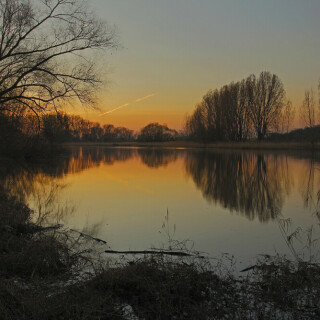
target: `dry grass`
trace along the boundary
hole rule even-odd
[[[248,279],[242,283],[248,294],[255,302],[255,307],[250,309],[251,314],[263,316],[262,319],[316,319],[320,318],[320,301],[319,297],[320,293],[320,265],[306,262],[295,263],[281,257],[275,257],[273,258],[267,257],[259,263],[252,274],[248,275]]]
[[[128,304],[132,306],[137,316],[142,319],[200,319],[207,315],[207,304],[211,295],[210,288],[221,286],[219,278],[213,275],[210,271],[198,270],[196,264],[166,262],[154,257],[149,259],[145,258],[131,263],[120,268],[106,270],[93,280],[94,285],[104,292],[106,291]]]

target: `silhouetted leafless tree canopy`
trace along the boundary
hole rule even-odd
[[[316,117],[315,102],[314,93],[312,89],[305,91],[305,96],[302,104],[301,113],[301,117],[306,127],[314,127],[316,123]]]
[[[141,129],[141,131],[138,137],[139,142],[140,141],[166,141],[175,140],[178,135],[177,131],[173,129],[168,128],[166,124],[162,125],[158,123],[151,123]]]
[[[112,48],[116,46],[114,30],[107,27],[105,23],[101,22],[91,13],[86,8],[83,1],[73,0],[0,0],[0,111],[14,111],[20,108],[26,108],[36,113],[54,108],[63,101],[76,99],[83,104],[94,104],[94,95],[97,85],[101,84],[100,78],[87,52],[91,50]]]
[[[276,129],[281,125],[282,111],[285,101],[285,92],[281,80],[275,75],[268,72],[263,72],[257,77],[252,75],[242,81],[226,85],[219,90],[211,90],[205,94],[201,103],[197,105],[195,110],[191,116],[187,118],[186,125],[186,129],[190,136],[199,139],[213,141],[220,141],[224,140],[231,141],[243,141],[254,135],[261,141],[271,129]]]
[[[285,105],[283,109],[281,123],[281,132],[284,133],[289,133],[291,126],[295,117],[295,110],[292,105],[292,101],[288,100]]]
[[[279,124],[282,108],[284,104],[285,93],[282,82],[276,75],[269,72],[261,72],[261,73],[258,79],[253,75],[247,79],[247,84],[249,100],[249,107],[250,117],[252,121],[255,132],[259,140],[262,140],[266,135],[269,129],[273,127],[276,128]]]

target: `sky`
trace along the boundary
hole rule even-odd
[[[195,106],[207,91],[244,78],[251,74],[258,74],[262,71],[269,71],[278,75],[284,84],[287,94],[296,108],[302,104],[305,90],[313,87],[316,91],[320,73],[320,0],[314,0],[154,0],[92,0],[89,5],[99,18],[116,27],[120,47],[98,58],[100,68],[104,71],[106,82],[99,94],[98,110],[91,110],[75,112],[88,119],[103,124],[109,123],[137,130],[151,122],[166,123],[170,128],[181,129],[187,113],[191,114]]]

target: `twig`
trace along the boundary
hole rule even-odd
[[[87,237],[95,241],[105,244],[106,244],[108,243],[104,240],[91,236],[80,231],[74,229],[70,229],[70,231],[76,232],[80,234],[82,236]]]

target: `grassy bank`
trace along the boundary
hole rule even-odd
[[[237,142],[239,143],[230,142],[204,143],[189,141],[168,141],[164,142],[98,142],[84,142],[64,143],[64,145],[69,146],[94,146],[117,147],[143,147],[166,148],[177,148],[198,149],[196,148],[209,149],[244,150],[313,150],[320,151],[320,143],[313,144],[304,142],[269,142],[265,141],[261,142]]]
[[[220,266],[213,266],[209,260],[193,255],[182,257],[176,257],[158,254],[141,256],[133,260],[119,260],[116,265],[109,266],[108,259],[96,260],[88,252],[85,239],[79,235],[75,237],[65,229],[35,225],[31,220],[32,213],[26,205],[0,192],[0,319],[165,319],[315,319],[320,317],[320,269],[317,263],[291,262],[281,257],[275,258],[265,258],[247,271],[242,273],[241,277],[222,272]]]

